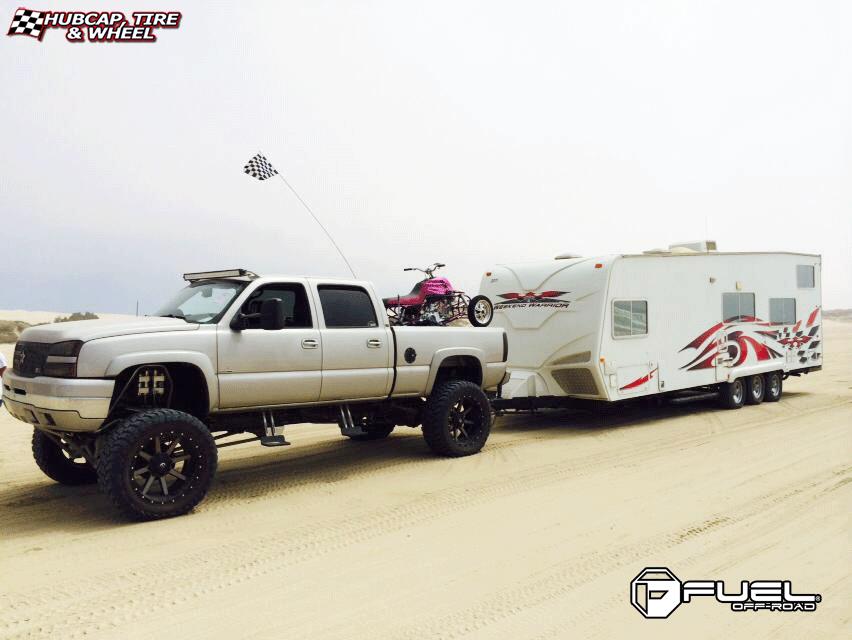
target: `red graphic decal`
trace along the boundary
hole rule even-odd
[[[681,352],[687,349],[692,348],[697,348],[702,344],[712,335],[723,327],[724,323],[720,322],[701,334],[691,342],[684,347],[680,350]]]
[[[627,390],[635,388],[645,384],[651,380],[658,369],[656,368],[647,374],[618,389],[620,390]]]
[[[801,330],[802,320],[798,321],[792,326],[786,326],[779,323],[768,323],[752,316],[743,316],[727,323],[718,323],[705,331],[680,350],[695,349],[700,351],[680,369],[693,370],[709,369],[717,365],[717,356],[724,356],[719,363],[727,367],[735,367],[744,363],[752,353],[758,362],[784,357],[783,350],[795,351],[800,363],[810,360],[818,360],[822,353],[816,349],[820,345],[819,326],[816,322],[820,307],[816,307],[810,314],[805,326],[810,328],[807,335]],[[758,329],[758,327],[777,326],[775,330]]]
[[[809,316],[806,326],[808,327],[812,326],[816,319],[818,313],[820,309],[819,305],[818,307],[817,307],[813,310]]]
[[[525,293],[521,293],[511,292],[503,294],[499,294],[499,297],[514,302],[525,302],[544,301],[557,298],[569,292],[561,291],[550,290],[539,293],[529,291]]]

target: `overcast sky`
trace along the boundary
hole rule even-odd
[[[0,36],[0,233],[2,237],[0,308],[133,312],[136,300],[150,313],[179,286],[184,271],[242,266],[263,273],[347,275],[333,248],[280,180],[256,181],[241,173],[244,162],[261,148],[332,231],[360,277],[374,280],[384,296],[408,290],[414,279],[401,268],[441,260],[453,284],[475,294],[482,272],[494,263],[544,259],[569,251],[585,255],[639,251],[685,240],[714,238],[722,250],[788,250],[823,254],[825,307],[852,307],[852,3],[838,2],[740,1],[368,2],[167,2],[155,8],[184,12],[180,29],[159,32],[156,44],[71,44],[60,30],[48,31],[42,40]],[[34,9],[90,10],[118,5],[83,0],[26,5]],[[0,20],[9,21],[22,0],[1,0]],[[123,11],[152,9],[151,3],[126,2]]]

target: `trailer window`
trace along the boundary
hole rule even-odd
[[[753,293],[723,293],[723,322],[733,322],[737,321],[746,322],[754,321],[755,317],[755,297]]]
[[[318,286],[319,295],[326,327],[331,328],[366,328],[378,326],[376,315],[372,299],[365,289],[359,287],[331,285]]]
[[[769,305],[770,315],[769,319],[771,323],[778,324],[794,324],[796,321],[796,302],[795,298],[769,298]]]
[[[815,282],[814,267],[811,265],[797,265],[797,288],[814,288]]]
[[[647,301],[634,300],[632,301],[614,301],[613,306],[613,332],[615,337],[620,337],[642,335],[647,334]]]

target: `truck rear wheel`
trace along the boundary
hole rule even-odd
[[[737,409],[742,407],[745,401],[746,390],[746,386],[743,379],[737,379],[731,382],[721,384],[719,391],[719,400],[722,406],[729,409]]]
[[[428,445],[436,454],[452,457],[460,457],[475,454],[481,450],[489,436],[491,423],[491,412],[488,398],[478,385],[465,380],[452,380],[436,385],[426,403],[422,431]]]
[[[205,424],[190,414],[170,409],[156,409],[136,414],[122,421],[104,436],[98,460],[98,481],[101,489],[124,515],[137,520],[161,519],[187,513],[204,498],[211,484],[217,465],[217,450],[212,436]]]
[[[765,374],[764,379],[764,385],[765,389],[764,394],[764,401],[769,402],[776,402],[780,400],[782,394],[783,386],[782,377],[781,373],[776,371]]]
[[[383,439],[388,437],[393,432],[395,425],[387,423],[370,423],[361,427],[364,432],[363,434],[351,435],[347,436],[354,441],[370,441]]]
[[[37,465],[48,477],[61,484],[68,485],[78,485],[91,484],[97,482],[97,474],[94,468],[81,456],[75,456],[75,451],[62,440],[51,436],[35,428],[32,439],[32,452]]]

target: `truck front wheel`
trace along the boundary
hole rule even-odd
[[[97,482],[97,474],[94,468],[65,441],[51,436],[35,428],[32,439],[32,448],[33,456],[38,466],[48,477],[61,484],[68,485],[78,485],[91,484]]]
[[[490,434],[491,418],[490,404],[485,394],[478,385],[465,380],[452,380],[436,385],[426,403],[422,431],[428,445],[436,454],[452,457],[459,457],[475,454],[481,450]]]
[[[148,520],[166,518],[187,513],[204,498],[211,484],[217,465],[217,450],[212,435],[204,424],[192,415],[171,409],[156,409],[136,414],[122,421],[104,436],[98,459],[98,479],[100,488],[125,515],[135,520]]]

